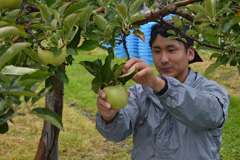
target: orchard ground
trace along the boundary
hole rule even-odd
[[[66,67],[67,73],[69,77],[69,84],[65,85],[64,96],[64,103],[63,118],[64,132],[60,132],[59,139],[59,160],[71,160],[90,159],[99,160],[106,159],[110,160],[123,159],[130,159],[131,155],[132,142],[131,137],[120,143],[114,143],[106,140],[99,134],[95,128],[95,115],[97,111],[96,104],[96,99],[97,95],[91,90],[91,83],[93,76],[80,65],[79,62],[85,60],[94,60],[97,58],[104,60],[107,54],[107,53],[99,49],[89,52],[80,52],[79,55],[74,57],[75,58],[74,65]],[[240,119],[239,115],[240,111],[240,75],[238,75],[237,67],[221,66],[214,72],[208,75],[207,78],[217,81],[220,85],[224,86],[231,94],[231,101],[229,109],[229,116],[223,132],[223,141],[220,155],[222,160],[233,160],[240,159]],[[38,144],[41,134],[43,122],[33,115],[27,115],[30,117],[18,117],[14,119],[15,124],[9,124],[10,128],[8,134],[0,135],[0,160],[19,160],[34,159]],[[193,64],[191,66],[195,71],[199,71],[203,74],[205,70],[214,60],[209,61],[210,54],[200,53],[205,62]],[[42,99],[34,106],[39,107],[44,107],[44,99]],[[120,63],[125,61],[124,59],[115,58],[114,62]],[[126,85],[127,88],[135,83],[133,81],[129,81]],[[157,74],[156,70],[153,71]]]

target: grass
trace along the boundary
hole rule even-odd
[[[89,159],[100,160],[105,159],[109,160],[122,159],[130,159],[132,146],[132,142],[131,137],[122,142],[118,143],[111,142],[106,140],[99,134],[95,128],[96,100],[97,95],[91,91],[91,80],[94,78],[77,62],[84,60],[95,60],[96,56],[102,60],[106,57],[106,53],[101,50],[96,50],[94,51],[81,53],[75,57],[75,62],[72,66],[68,66],[66,70],[69,77],[70,83],[65,85],[64,96],[64,105],[63,116],[64,132],[60,132],[59,141],[59,160],[74,160]],[[207,78],[217,81],[221,85],[225,87],[232,94],[229,111],[228,119],[223,131],[223,141],[220,155],[222,160],[233,160],[240,159],[240,131],[239,127],[240,123],[240,119],[239,115],[240,111],[240,77],[237,73],[237,69],[233,67],[227,66],[225,67],[220,67],[213,73],[207,75]],[[34,159],[41,133],[43,122],[33,115],[29,115],[24,117],[18,117],[14,118],[15,124],[10,124],[10,129],[8,133],[0,136],[0,160],[19,160]],[[190,66],[196,71],[200,71],[203,75],[205,69],[213,61],[208,61],[209,55],[201,53],[201,56],[206,62],[194,64]],[[36,108],[44,105],[44,98],[36,104]],[[120,63],[126,59],[114,59],[115,62]],[[135,83],[131,81],[127,83],[126,88]]]

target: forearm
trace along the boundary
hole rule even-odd
[[[104,121],[99,113],[97,113],[96,120],[96,127],[99,132],[104,137],[109,140],[116,142],[119,142],[127,138],[132,132],[133,128],[127,124],[131,123],[129,118],[124,115],[122,114],[124,113],[119,113],[113,120],[112,122],[108,124]]]

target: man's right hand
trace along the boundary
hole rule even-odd
[[[107,124],[111,123],[116,116],[119,110],[117,110],[111,109],[111,104],[109,104],[109,103],[105,101],[106,95],[101,89],[98,93],[99,96],[97,98],[97,104],[98,110],[102,117],[105,121]]]

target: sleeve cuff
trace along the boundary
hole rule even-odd
[[[164,94],[168,89],[168,84],[167,80],[164,76],[160,76],[161,79],[165,81],[165,85],[163,89],[159,92],[153,92],[158,96],[160,96]]]

